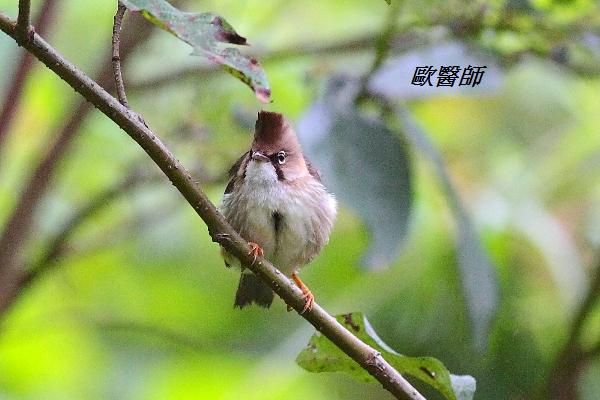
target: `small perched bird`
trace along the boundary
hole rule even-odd
[[[249,253],[255,256],[263,255],[294,280],[303,293],[306,301],[303,311],[311,310],[315,297],[297,275],[299,268],[310,262],[320,251],[328,240],[336,214],[336,202],[334,196],[326,191],[318,172],[304,156],[295,132],[280,113],[260,111],[256,122],[254,139],[250,148],[229,170],[230,180],[225,190],[221,208],[227,220],[249,243]],[[274,296],[272,289],[250,271],[243,269],[233,306],[242,308],[253,303],[263,307],[270,307]],[[223,256],[227,267],[240,262],[223,250]]]

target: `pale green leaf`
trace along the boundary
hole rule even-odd
[[[392,365],[401,375],[408,375],[418,379],[430,385],[438,391],[448,400],[472,400],[475,390],[475,380],[470,376],[459,376],[451,375],[441,361],[431,357],[409,357],[398,353],[392,349],[380,339],[365,316],[360,312],[337,315],[336,319],[358,338],[380,352],[386,361]],[[374,381],[374,378],[324,336],[317,331],[311,338],[307,347],[301,351],[296,360],[301,367],[311,372],[345,372],[363,381]]]

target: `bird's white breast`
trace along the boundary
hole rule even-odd
[[[327,242],[336,212],[336,202],[333,196],[327,192],[321,183],[309,175],[289,181],[279,181],[273,166],[269,163],[250,161],[246,169],[245,179],[241,185],[223,198],[223,210],[226,217],[245,239],[259,244],[263,248],[266,257],[285,273],[289,274],[312,260]],[[279,229],[275,231],[274,216],[275,212],[281,216]]]

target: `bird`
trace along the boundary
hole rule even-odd
[[[334,195],[328,192],[324,186],[318,171],[305,156],[293,127],[282,114],[268,111],[259,111],[255,125],[254,137],[250,149],[243,154],[229,170],[229,180],[222,199],[221,210],[228,222],[248,242],[249,252],[253,257],[264,256],[290,278],[303,293],[305,304],[301,313],[311,310],[314,303],[314,295],[298,276],[299,269],[314,259],[328,241],[337,212],[337,203]],[[256,275],[241,266],[238,260],[221,248],[226,267],[240,266],[241,274],[233,306],[240,308],[253,304],[266,308],[270,307],[274,297],[272,289]]]

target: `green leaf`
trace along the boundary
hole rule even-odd
[[[257,98],[261,101],[267,103],[270,98],[270,90],[266,75],[256,59],[242,54],[238,49],[230,47],[224,47],[219,43],[228,43],[238,45],[247,45],[246,39],[238,34],[228,22],[217,14],[209,13],[191,13],[183,12],[172,6],[164,0],[122,0],[123,4],[131,11],[141,12],[144,17],[154,24],[171,33],[193,47],[192,55],[201,55],[216,63],[221,65],[230,73],[252,88]]]
[[[406,136],[416,148],[429,158],[442,185],[456,220],[456,226],[458,234],[457,249],[462,287],[469,312],[472,333],[476,346],[482,349],[486,346],[489,329],[497,308],[499,299],[499,290],[494,266],[479,240],[475,227],[456,190],[439,152],[427,136],[412,118],[407,110],[399,107],[398,114]]]
[[[385,0],[388,5],[391,5],[391,0]]]
[[[412,203],[411,165],[406,147],[397,135],[381,121],[364,115],[347,100],[353,98],[353,89],[351,82],[336,78],[330,82],[325,98],[312,105],[298,125],[299,136],[307,155],[323,173],[323,178],[327,187],[342,201],[351,208],[363,219],[370,233],[370,243],[362,262],[371,269],[381,269],[389,265],[398,254],[399,249],[407,234]]]
[[[392,365],[399,373],[416,378],[430,385],[442,394],[447,400],[472,400],[475,390],[475,380],[470,376],[459,376],[451,375],[441,361],[431,357],[410,357],[399,354],[392,349],[380,339],[365,316],[360,312],[337,315],[336,319],[358,338],[380,352],[386,361]],[[301,351],[296,360],[301,367],[310,372],[345,372],[363,381],[374,381],[374,378],[324,336],[317,331],[311,338],[306,348]]]

